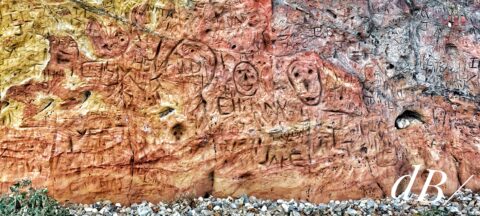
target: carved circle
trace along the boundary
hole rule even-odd
[[[190,85],[197,86],[200,90],[209,84],[210,84],[214,77],[216,65],[217,64],[215,55],[211,48],[202,43],[188,40],[183,40],[177,45],[167,59],[166,78],[178,83],[184,83]]]
[[[258,89],[259,75],[258,71],[256,69],[251,63],[247,62],[239,62],[235,67],[233,71],[233,78],[237,92],[238,92],[243,95],[248,96],[254,95]]]
[[[322,88],[320,73],[318,68],[315,63],[307,61],[294,61],[289,65],[287,73],[289,81],[291,85],[294,89],[297,96],[304,104],[311,106],[317,105],[320,103],[320,99]]]

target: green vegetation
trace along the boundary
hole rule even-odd
[[[47,195],[47,189],[35,189],[31,187],[31,180],[23,180],[16,183],[10,187],[10,194],[5,194],[0,197],[0,215],[32,215],[37,216],[60,215],[70,215],[68,210],[64,208],[55,200]]]

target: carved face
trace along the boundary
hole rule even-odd
[[[312,106],[314,105],[318,105],[320,101],[321,90],[322,90],[319,71],[317,67],[314,63],[305,61],[295,61],[289,66],[288,71],[288,76],[290,83],[294,89],[298,97],[304,104]]]
[[[233,77],[235,84],[235,86],[238,92],[243,95],[250,96],[256,93],[258,86],[258,73],[254,66],[247,62],[240,62],[240,63],[236,65],[234,70],[233,73]]]
[[[129,42],[129,37],[127,32],[115,25],[103,26],[96,21],[92,20],[88,23],[86,32],[93,44],[95,51],[96,55],[103,57],[109,58],[118,56],[125,52],[128,46]]]
[[[77,43],[72,38],[67,36],[68,37],[51,37],[49,38],[51,45],[51,51],[52,60],[56,62],[56,64],[61,65],[66,65],[70,64],[75,61],[78,57],[79,52],[78,49]]]
[[[168,57],[167,72],[166,76],[173,81],[181,83],[187,83],[193,86],[198,90],[209,84],[213,78],[216,65],[216,59],[214,54],[207,45],[197,42],[185,40],[176,46],[175,51]]]

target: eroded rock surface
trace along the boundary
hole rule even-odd
[[[1,1],[0,6],[0,87],[1,92],[0,129],[0,185],[3,192],[16,180],[27,177],[37,186],[47,187],[53,196],[62,201],[91,202],[102,199],[124,202],[171,200],[186,196],[210,194],[221,196],[253,195],[264,198],[293,198],[317,202],[338,199],[388,196],[395,179],[412,171],[412,165],[421,164],[425,171],[415,185],[417,193],[426,178],[427,168],[447,172],[448,180],[443,187],[445,193],[452,193],[471,176],[475,175],[466,187],[480,190],[480,149],[478,99],[480,91],[480,3],[476,1],[396,0],[392,1],[276,0],[181,1],[128,1],[46,0],[33,3],[29,1]]]

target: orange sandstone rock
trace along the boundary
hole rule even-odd
[[[473,174],[467,188],[480,189],[479,141],[478,104],[479,78],[475,59],[479,59],[478,30],[477,5],[460,7],[473,17],[452,28],[437,18],[449,12],[437,10],[424,0],[412,4],[374,1],[263,1],[243,0],[239,1],[200,1],[185,5],[172,2],[160,5],[152,3],[136,4],[121,14],[118,5],[96,4],[80,1],[49,3],[53,14],[46,14],[38,24],[50,25],[49,16],[69,24],[73,30],[48,28],[43,33],[49,44],[48,57],[39,77],[30,76],[22,82],[13,82],[5,75],[3,86],[6,91],[1,96],[0,158],[1,190],[5,192],[13,182],[22,178],[31,178],[36,187],[47,187],[53,197],[62,201],[91,202],[102,199],[126,203],[148,200],[153,202],[209,194],[225,196],[253,195],[264,198],[293,198],[323,203],[331,199],[352,199],[389,196],[391,187],[397,178],[410,173],[416,164],[422,165],[423,171],[413,189],[419,193],[429,168],[447,172],[448,180],[442,187],[445,193],[452,193]],[[10,57],[0,63],[8,75],[12,59],[20,54],[13,51]],[[1,12],[11,8],[2,3]],[[23,16],[12,12],[18,22]],[[462,35],[460,43],[452,35]],[[14,49],[6,43],[2,49]],[[1,13],[2,20],[9,16]]]

